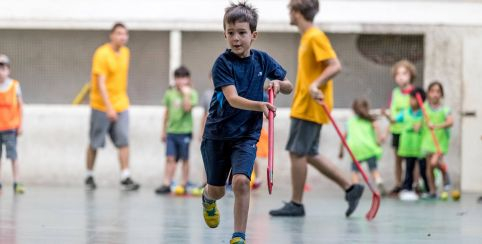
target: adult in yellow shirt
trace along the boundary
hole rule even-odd
[[[291,0],[288,6],[290,11],[290,24],[298,27],[301,37],[298,53],[298,71],[294,96],[291,111],[291,124],[289,137],[286,149],[290,153],[292,182],[292,200],[279,209],[270,211],[271,216],[305,216],[305,211],[302,202],[303,192],[307,174],[307,164],[311,165],[324,175],[335,182],[346,192],[345,197],[349,206],[345,214],[347,217],[351,215],[357,206],[363,192],[363,186],[358,184],[353,185],[329,159],[319,154],[319,143],[322,124],[326,124],[330,121],[319,103],[324,103],[333,108],[333,77],[341,71],[341,65],[326,35],[319,29],[314,26],[313,21],[319,10],[318,0]]]
[[[128,31],[125,25],[121,23],[116,23],[112,28],[110,34],[110,42],[103,45],[96,49],[93,58],[91,82],[90,104],[91,108],[90,128],[89,132],[90,142],[87,151],[87,174],[85,182],[87,188],[93,191],[96,187],[93,175],[93,170],[98,149],[105,146],[105,138],[108,133],[113,143],[119,149],[119,157],[121,172],[121,185],[125,190],[130,191],[138,190],[140,186],[131,179],[129,169],[129,140],[128,136],[129,122],[128,107],[129,109],[129,99],[127,95],[127,80],[130,56],[130,50],[125,46],[128,40]]]

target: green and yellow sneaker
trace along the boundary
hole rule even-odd
[[[220,215],[216,205],[216,202],[212,203],[208,203],[203,201],[203,214],[205,222],[210,228],[215,228],[219,225],[220,221]]]
[[[14,183],[13,189],[14,187],[14,192],[17,194],[23,194],[25,191],[25,189],[22,184],[18,183]]]
[[[246,241],[240,237],[234,237],[236,238],[232,238],[230,241],[230,244],[246,244]]]

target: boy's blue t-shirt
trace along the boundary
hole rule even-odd
[[[249,57],[241,58],[234,54],[229,49],[217,58],[212,69],[212,75],[215,91],[212,98],[208,116],[205,127],[203,138],[217,140],[228,140],[242,138],[250,138],[258,140],[262,126],[262,112],[237,109],[230,106],[223,94],[222,87],[230,85],[235,85],[238,95],[250,100],[260,101],[264,101],[264,83],[267,78],[271,80],[284,80],[287,72],[271,57],[267,53],[253,49],[251,49]]]

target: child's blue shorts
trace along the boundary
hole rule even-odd
[[[166,156],[170,157],[174,157],[176,162],[180,160],[184,161],[189,160],[189,151],[192,135],[191,133],[179,134],[175,134],[169,133],[167,134],[166,143]]]
[[[256,157],[257,146],[256,145],[258,140],[246,138],[240,138],[242,139],[230,140],[219,140],[203,139],[201,146],[201,150],[207,177],[207,184],[215,186],[224,186],[229,175],[230,170],[232,170],[232,175],[241,174],[245,175],[249,179],[250,179]]]

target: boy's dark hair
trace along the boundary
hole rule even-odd
[[[430,91],[432,87],[437,86],[438,86],[441,92],[441,96],[444,97],[444,89],[442,83],[439,81],[433,81],[433,83],[432,81],[428,87],[427,91],[429,92]]]
[[[405,59],[403,59],[394,64],[392,67],[391,74],[392,72],[392,77],[395,78],[395,76],[399,68],[402,67],[406,68],[410,74],[410,82],[412,85],[415,81],[417,74],[415,65],[411,62]]]
[[[291,0],[288,6],[288,8],[292,11],[296,11],[300,13],[307,21],[313,22],[316,15],[319,11],[319,4],[318,0]]]
[[[225,9],[225,13],[223,21],[223,25],[224,31],[226,28],[226,24],[234,24],[237,22],[248,22],[251,32],[255,32],[257,28],[258,16],[257,9],[253,7],[245,1],[244,1],[237,4],[231,3],[230,6]]]
[[[174,77],[177,78],[181,78],[190,77],[190,72],[188,68],[184,66],[181,66],[175,70],[174,73]]]
[[[117,28],[122,28],[127,30],[127,28],[125,24],[121,22],[116,22],[112,27],[110,32],[111,34],[115,32]]]
[[[414,98],[416,98],[416,94],[420,94],[420,95],[422,99],[422,101],[425,101],[426,97],[426,94],[423,88],[419,87],[415,87],[410,93],[410,96]]]
[[[375,116],[371,115],[370,112],[369,104],[367,100],[363,98],[357,98],[359,99],[355,99],[352,105],[352,107],[356,115],[363,119],[373,122],[376,120]]]

